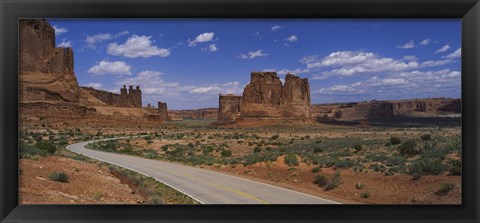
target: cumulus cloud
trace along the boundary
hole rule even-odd
[[[417,68],[441,66],[447,64],[456,62],[451,59],[444,59],[436,61],[432,60],[420,62],[415,56],[406,56],[401,59],[397,59],[385,57],[381,57],[380,55],[370,52],[356,51],[337,51],[339,52],[334,52],[325,57],[321,58],[317,55],[313,55],[302,58],[299,62],[306,64],[307,68],[311,70],[315,70],[324,69],[321,74],[315,74],[312,79],[325,79],[332,76],[351,76],[357,74],[373,74],[383,72],[394,72],[417,69]]]
[[[117,38],[121,36],[127,35],[131,32],[127,31],[123,31],[116,33],[114,36],[114,38]]]
[[[415,44],[413,40],[409,41],[410,42],[403,44],[405,45],[401,45],[397,46],[397,48],[404,49],[410,49],[415,47]]]
[[[189,45],[190,46],[194,46],[198,43],[201,43],[213,41],[215,33],[211,32],[208,32],[200,34],[193,40],[188,39]]]
[[[429,39],[425,39],[423,40],[418,44],[423,45],[427,45],[432,41]]]
[[[446,45],[434,52],[434,54],[436,54],[440,53],[445,52],[450,49],[450,46],[448,45]]]
[[[444,56],[444,58],[453,59],[462,57],[461,56],[461,48],[458,48],[457,50],[452,53],[448,54],[449,55]]]
[[[131,73],[131,66],[122,61],[113,61],[113,62],[102,60],[96,65],[90,68],[87,72],[94,75],[106,75],[104,74],[113,75],[130,75]]]
[[[298,40],[297,36],[293,35],[287,38],[285,38],[285,41],[293,42],[297,42]]]
[[[237,56],[237,58],[242,59],[253,59],[259,57],[266,57],[269,55],[265,53],[260,49],[256,51],[250,51],[246,54],[243,53]]]
[[[218,49],[217,44],[211,44],[206,47],[200,49],[202,50],[205,51],[213,52],[216,52]]]
[[[310,69],[306,69],[298,68],[296,69],[291,70],[289,69],[282,69],[275,72],[280,75],[284,75],[288,73],[295,74],[301,74],[310,72]]]
[[[68,29],[61,27],[53,26],[53,27],[55,31],[55,35],[58,36],[68,32]]]
[[[72,45],[71,41],[66,41],[64,38],[61,43],[57,44],[57,47],[72,47]]]
[[[272,29],[270,30],[274,31],[278,30],[282,28],[280,25],[276,25],[270,28]]]
[[[162,57],[166,57],[170,55],[170,49],[160,48],[152,44],[155,43],[151,40],[151,36],[143,36],[133,35],[127,39],[127,40],[124,44],[112,43],[108,45],[107,53],[117,56],[121,55],[130,58],[143,57],[147,58],[148,57],[157,56]]]
[[[100,43],[104,41],[112,39],[112,35],[108,33],[101,33],[103,34],[98,34],[90,36],[86,36],[85,42],[86,42],[88,48],[90,48],[95,49],[98,43]]]
[[[398,72],[385,77],[374,76],[367,79],[349,84],[339,84],[328,87],[321,88],[313,92],[314,94],[318,94],[324,97],[328,97],[330,96],[337,99],[341,98],[345,100],[355,95],[357,97],[363,98],[378,99],[378,94],[382,94],[382,98],[398,98],[399,95],[409,98],[428,97],[439,93],[450,92],[459,90],[461,85],[460,80],[461,72],[448,69],[442,69],[444,70],[430,71],[422,71],[416,70],[404,72]]]

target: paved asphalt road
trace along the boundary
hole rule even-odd
[[[76,153],[82,154],[91,158],[95,159],[123,167],[153,178],[191,197],[201,203],[208,204],[339,204],[336,202],[332,201],[275,186],[246,179],[203,169],[192,167],[161,161],[142,158],[134,156],[110,153],[87,149],[83,146],[95,141],[88,141],[69,145],[67,149]]]

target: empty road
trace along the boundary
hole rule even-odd
[[[143,158],[134,156],[103,152],[94,150],[86,149],[84,146],[95,141],[87,141],[69,145],[68,144],[67,149],[73,152],[87,156],[91,158],[126,168],[150,177],[179,191],[204,204],[339,204],[336,202],[332,201],[275,186],[246,179],[203,169],[161,161]]]

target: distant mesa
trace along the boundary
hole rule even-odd
[[[275,72],[251,72],[251,78],[250,82],[244,89],[242,97],[230,94],[219,96],[219,114],[216,124],[230,124],[245,121],[254,121],[271,120],[276,121],[280,120],[299,121],[311,121],[310,108],[310,89],[308,79],[298,77],[293,74],[287,74],[283,85],[279,78]]]

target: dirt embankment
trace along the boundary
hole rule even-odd
[[[51,157],[42,157],[37,160],[27,159],[20,159],[19,192],[20,204],[119,204],[134,204],[146,202],[141,195],[134,193],[128,185],[123,183],[111,173],[107,167],[66,158],[49,156]],[[54,181],[49,179],[49,175],[53,172],[59,172],[64,171],[69,176],[69,181],[65,183]]]

